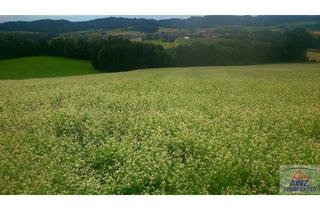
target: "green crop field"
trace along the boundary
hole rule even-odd
[[[90,74],[98,73],[92,66],[90,62],[88,61],[58,57],[42,56],[31,56],[33,57],[13,58],[15,59],[0,60],[0,79],[20,79],[33,78],[56,77]]]
[[[226,38],[212,37],[193,37],[188,39],[180,38],[176,39],[175,43],[178,45],[185,45],[195,43],[209,44],[213,44],[221,42],[235,42],[236,40]]]
[[[164,47],[165,49],[172,48],[176,47],[176,43],[174,42],[167,42],[159,40],[145,40],[142,42],[147,43],[149,43],[157,45],[160,45]]]
[[[318,165],[320,160],[320,64],[282,64],[233,67],[208,67],[186,68],[148,69],[121,73],[103,74],[58,78],[19,80],[0,80],[0,194],[279,194],[279,166],[285,164],[303,164]]]

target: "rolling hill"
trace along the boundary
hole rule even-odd
[[[176,18],[163,20],[158,20],[139,18],[126,18],[116,17],[102,18],[88,21],[74,22],[63,20],[52,20],[48,19],[33,21],[11,21],[0,24],[0,31],[23,31],[40,32],[56,34],[76,31],[93,30],[100,29],[111,30],[119,28],[126,28],[133,30],[147,32],[154,32],[158,30],[158,27],[181,28],[210,27],[215,27],[225,25],[256,26],[269,26],[296,22],[303,23],[315,22],[310,27],[315,27],[320,28],[319,22],[320,20],[320,16],[310,16],[306,15],[288,16],[283,15],[269,16],[245,16],[216,15],[212,16],[206,16],[192,17],[185,19],[180,19]]]

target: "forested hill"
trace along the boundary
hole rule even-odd
[[[94,20],[77,22],[73,22],[65,20],[54,20],[48,19],[33,21],[15,21],[7,22],[0,24],[0,31],[28,31],[33,32],[56,33],[61,33],[77,31],[96,29],[102,29],[111,30],[113,29],[131,27],[132,31],[136,29],[146,32],[152,32],[157,30],[158,26],[158,21],[150,19],[134,18],[109,17],[109,18],[96,19]]]
[[[187,19],[180,19],[176,18],[174,19],[160,20],[159,23],[161,26],[170,27],[182,28],[195,27],[211,27],[225,25],[231,25],[254,26],[269,26],[288,23],[301,22],[320,21],[320,16],[293,15],[287,16],[289,15],[274,15],[250,16],[248,15],[244,16],[222,15],[210,15],[212,16],[195,17],[191,17]]]
[[[96,29],[103,29],[110,30],[120,28],[129,28],[130,30],[134,30],[146,32],[153,32],[157,30],[159,26],[177,28],[204,27],[213,27],[223,25],[232,25],[255,26],[269,26],[288,23],[299,22],[304,22],[319,21],[319,28],[320,26],[320,16],[229,16],[222,15],[218,16],[191,17],[186,19],[181,19],[173,18],[175,19],[158,20],[138,18],[131,18],[111,17],[79,22],[73,22],[65,20],[49,20],[49,19],[33,21],[13,21],[0,24],[0,31],[25,31],[51,33],[62,33],[76,31]]]

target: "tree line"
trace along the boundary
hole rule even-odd
[[[180,45],[174,48],[168,49],[164,49],[161,45],[148,44],[141,42],[132,42],[128,40],[112,37],[105,40],[101,39],[72,38],[60,37],[53,37],[49,35],[40,33],[0,33],[0,59],[34,55],[50,55],[91,60],[94,67],[102,71],[111,72],[145,68],[177,66],[197,66],[220,65],[238,65],[287,62],[297,62],[306,61],[305,53],[308,47],[316,48],[320,48],[319,39],[312,36],[309,32],[304,29],[295,29],[287,31],[272,33],[266,33],[266,35],[251,36],[247,39],[245,38],[209,44],[197,43],[191,43],[187,45]]]

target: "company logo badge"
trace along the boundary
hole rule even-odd
[[[317,166],[301,165],[286,165],[280,167],[280,193],[283,194],[318,194],[320,193],[319,186],[319,167]]]

